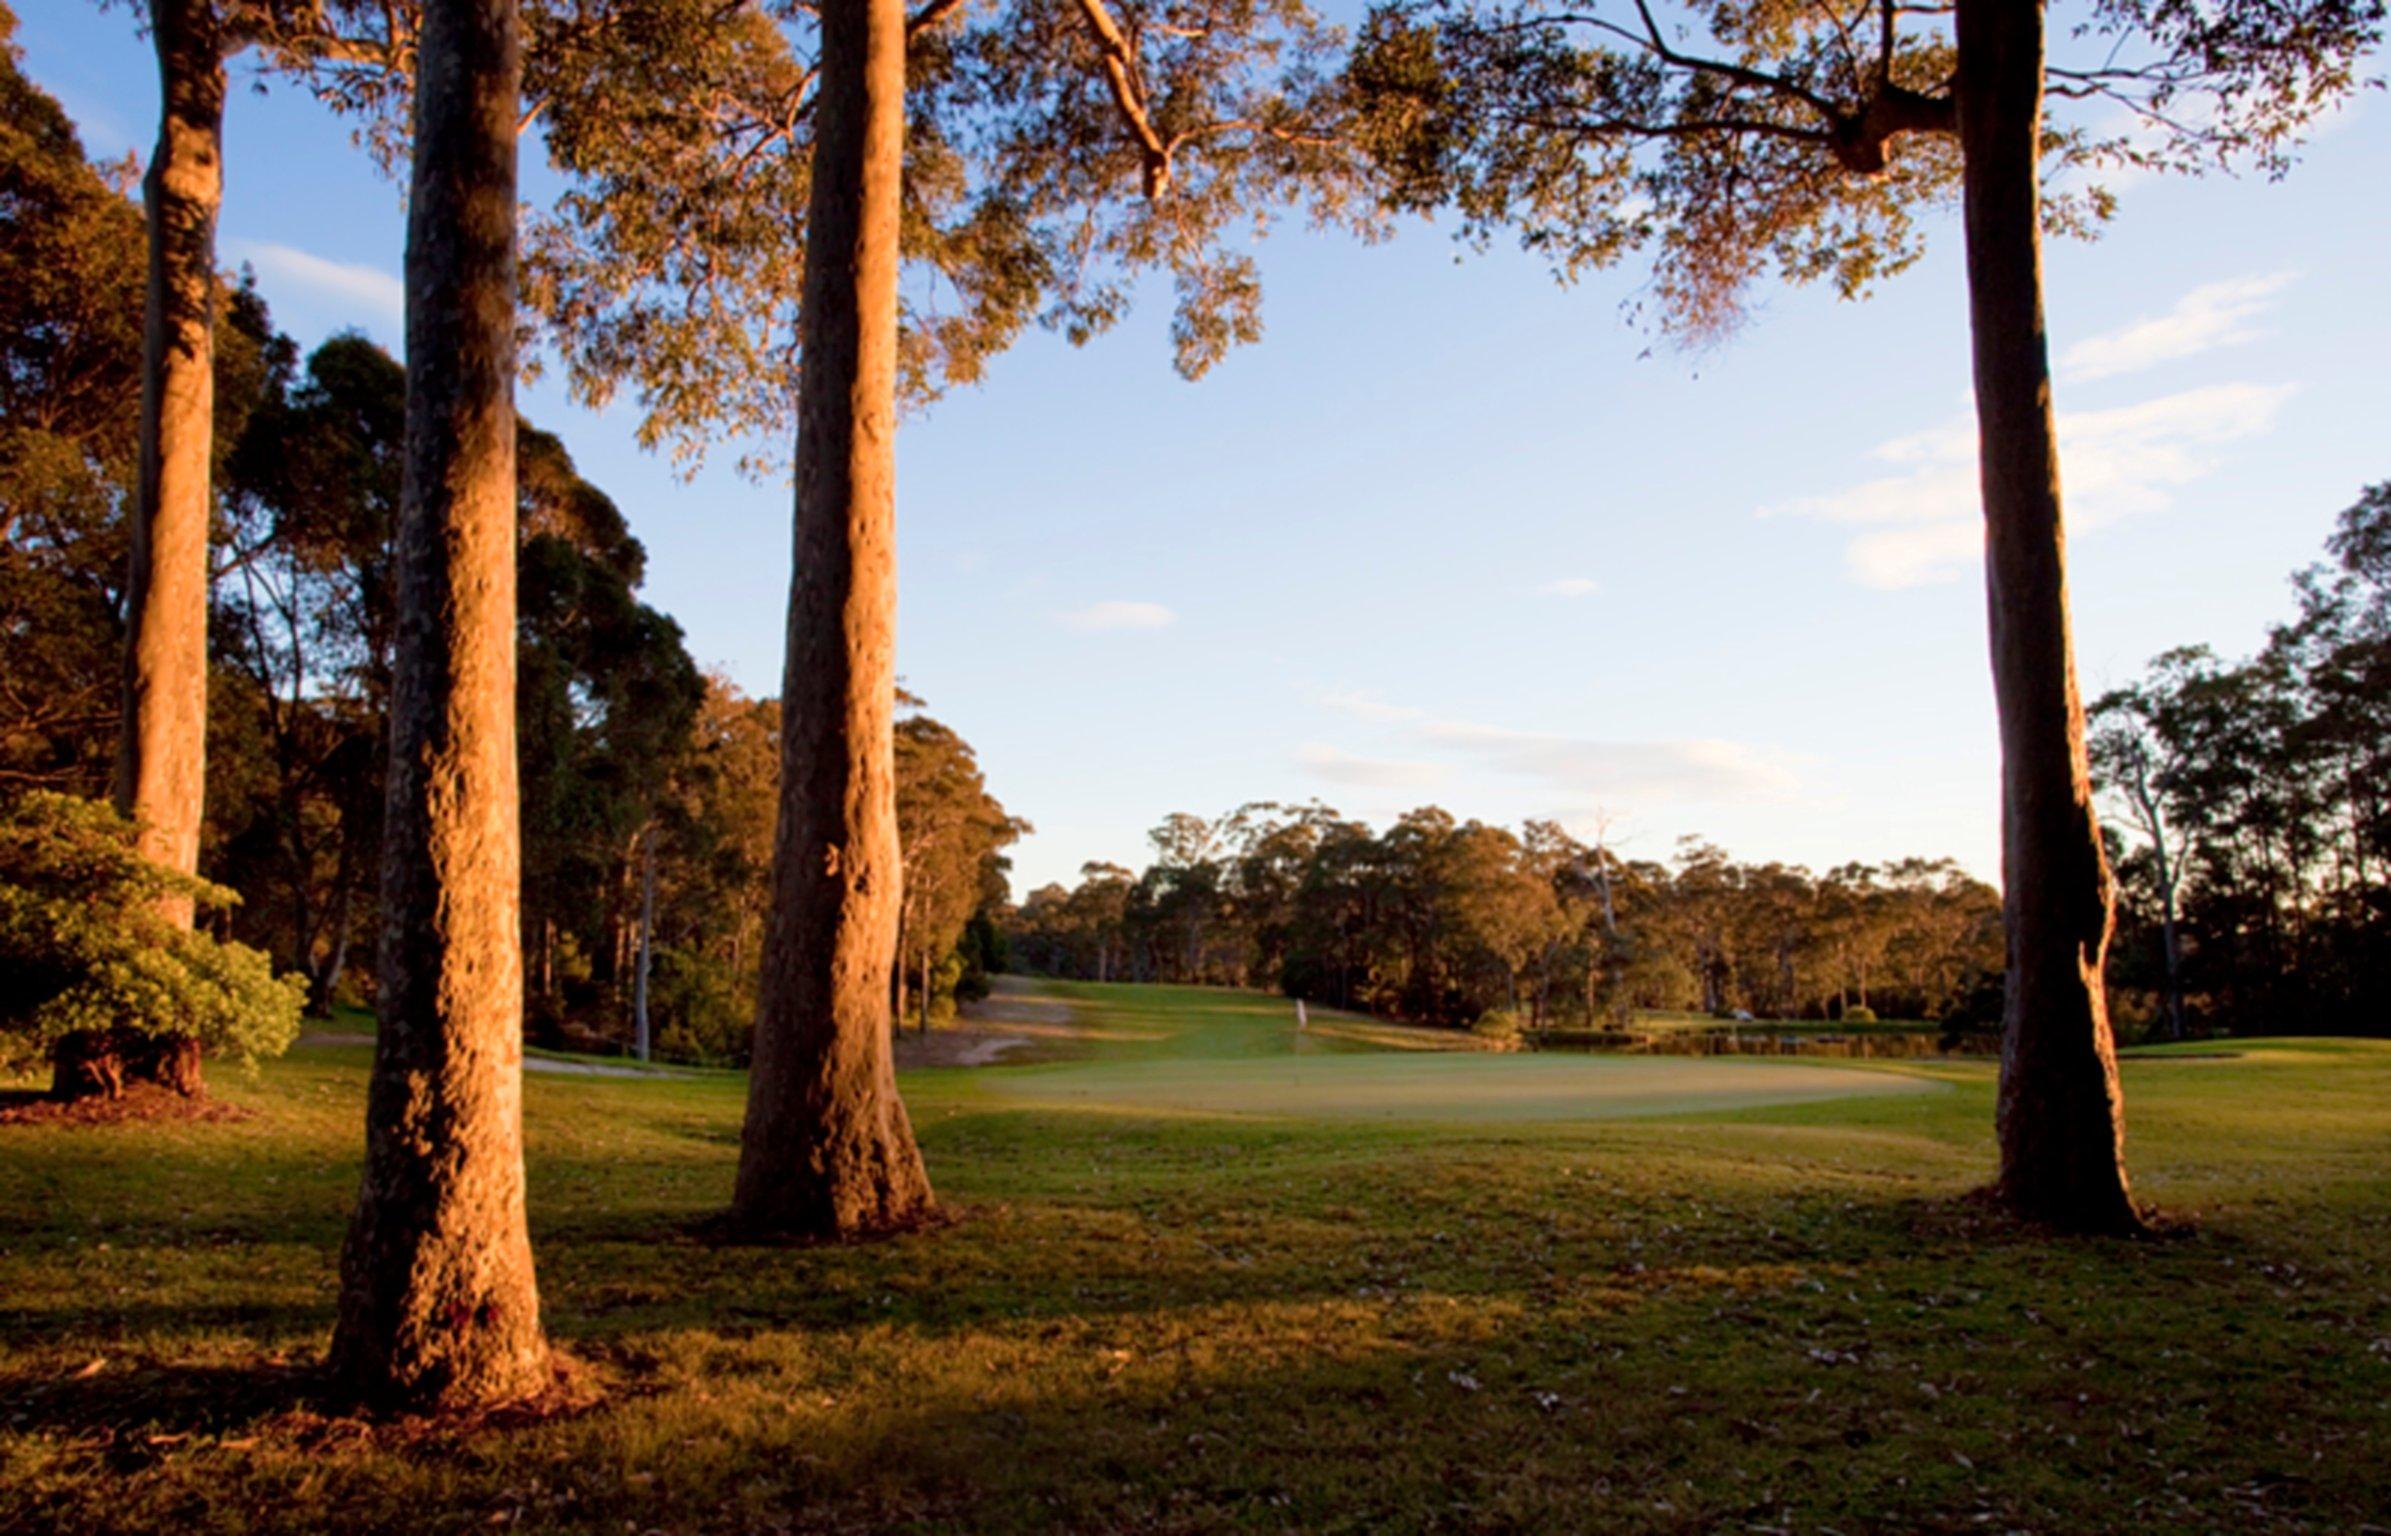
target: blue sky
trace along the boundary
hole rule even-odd
[[[979,750],[993,789],[1039,831],[1017,851],[1017,893],[1099,858],[1142,864],[1145,830],[1167,812],[1316,797],[1376,821],[1428,800],[1488,821],[1551,815],[1650,858],[1697,831],[1743,856],[1829,865],[1928,853],[1997,875],[1995,748],[1975,533],[1964,308],[1954,220],[1925,263],[1858,307],[1819,291],[1769,290],[1745,333],[1700,357],[1653,350],[1619,315],[1641,278],[1629,270],[1565,290],[1517,253],[1468,254],[1423,224],[1376,248],[1287,228],[1264,246],[1268,336],[1195,386],[1172,376],[1162,302],[1084,350],[1040,334],[904,429],[900,478],[901,672]],[[2285,576],[2317,555],[2335,512],[2391,468],[2391,103],[2375,92],[2327,126],[2289,180],[2132,181],[2104,239],[2051,248],[2049,287],[2071,507],[2079,658],[2089,691],[2130,680],[2156,651],[2193,640],[2244,651],[2289,607]],[[281,86],[231,103],[221,257],[254,266],[280,324],[307,344],[348,326],[397,345],[401,201],[325,111]],[[789,545],[787,493],[717,468],[686,484],[634,445],[630,409],[587,413],[542,383],[521,402],[624,507],[651,554],[648,599],[680,619],[694,654],[757,693],[777,691]],[[30,72],[74,113],[95,156],[145,150],[155,123],[153,66],[128,14],[72,0],[29,0],[19,34]]]

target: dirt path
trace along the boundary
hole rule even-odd
[[[1016,977],[992,977],[992,996],[963,1005],[955,1025],[923,1034],[916,1030],[900,1030],[895,1044],[899,1067],[978,1067],[1019,1059],[1025,1053],[1044,1055],[1057,1053],[1037,1049],[1080,1038],[1071,1003],[1034,994],[1034,985]]]

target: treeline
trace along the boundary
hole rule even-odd
[[[1078,885],[1034,890],[1006,925],[1012,963],[1051,975],[1275,987],[1292,996],[1423,1023],[1527,1028],[1611,1027],[1639,1008],[1823,1020],[1886,1017],[1944,1020],[1988,1005],[1996,1023],[2002,948],[1999,895],[1945,859],[1846,865],[1821,876],[1794,865],[1740,863],[1710,843],[1688,838],[1670,862],[1631,860],[1540,820],[1515,832],[1423,807],[1379,833],[1324,806],[1257,803],[1215,821],[1175,814],[1151,833],[1156,859],[1140,874],[1112,864],[1088,864]]]
[[[668,1056],[744,1060],[768,899],[779,758],[779,708],[697,668],[675,620],[640,599],[646,555],[614,501],[580,474],[560,440],[525,423],[517,428],[517,707],[526,1029],[536,1041],[630,1044],[644,955],[654,1046]],[[391,545],[400,496],[406,381],[401,364],[362,336],[334,336],[302,359],[249,283],[226,280],[215,334],[216,511],[210,574],[207,776],[200,871],[241,898],[213,921],[306,981],[311,1009],[371,1003],[396,606]],[[88,164],[61,118],[49,132],[8,136],[0,268],[0,574],[0,787],[105,797],[117,749],[127,613],[127,516],[138,470],[143,229],[125,186]],[[987,791],[967,742],[917,710],[899,723],[899,799],[908,895],[901,946],[914,1016],[944,1008],[978,964],[960,952],[967,924],[984,899],[1003,897],[1002,848],[1018,831]]]
[[[2100,698],[2091,709],[2090,752],[2104,791],[2122,897],[2113,982],[2153,1000],[2171,1029],[2235,1032],[2381,1032],[2391,1018],[2391,482],[2373,486],[2340,515],[2324,559],[2292,577],[2296,610],[2251,657],[2231,661],[2197,645],[2159,655],[2140,681]]]

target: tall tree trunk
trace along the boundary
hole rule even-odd
[[[136,497],[131,516],[121,721],[112,797],[117,807],[139,823],[137,846],[146,859],[196,875],[204,809],[209,561],[214,401],[215,226],[222,194],[222,127],[226,89],[224,41],[214,0],[153,0],[149,21],[160,72],[161,112],[158,139],[143,183],[148,249]],[[167,1037],[188,1078],[168,1085],[189,1093],[202,1092],[197,1041],[181,1035]],[[167,916],[187,926],[195,915],[189,897],[168,897]]]
[[[368,1099],[366,1171],[345,1250],[331,1366],[346,1390],[377,1404],[454,1407],[514,1399],[541,1387],[549,1373],[527,1228],[520,1120],[522,979],[515,692],[515,129],[522,59],[515,0],[428,0],[423,12],[406,260],[408,387],[403,496],[395,544],[399,629],[392,694],[382,893],[380,1026]]]
[[[635,1051],[638,1059],[644,1063],[651,1058],[649,1003],[655,894],[655,843],[658,829],[651,826],[642,844],[640,926],[634,981],[634,1017]]]
[[[754,1059],[733,1208],[734,1221],[757,1233],[852,1235],[912,1225],[933,1210],[933,1195],[894,1077],[889,1009],[903,876],[894,809],[894,439],[905,16],[901,0],[825,0],[803,288],[794,561],[783,691],[782,775],[770,925],[761,967]]]
[[[2169,1038],[2180,1042],[2186,1037],[2181,974],[2181,949],[2178,916],[2177,868],[2168,851],[2166,820],[2145,788],[2145,803],[2148,808],[2156,879],[2162,899],[2162,939]]]
[[[158,140],[144,182],[148,250],[137,493],[131,519],[122,721],[113,793],[119,808],[140,821],[140,851],[155,863],[196,874],[204,802],[208,576],[214,405],[213,342],[216,222],[222,191],[221,145],[226,79],[220,23],[213,0],[152,0],[150,23],[160,71],[162,106]],[[174,915],[185,924],[192,918],[189,900],[180,900]]]
[[[2138,1228],[2122,1158],[2123,1108],[2106,1005],[2103,968],[2111,924],[2111,885],[2095,816],[2070,631],[2060,484],[2042,299],[2038,197],[2044,18],[2039,0],[1958,0],[1958,112],[1964,160],[1965,226],[1981,468],[1992,667],[2002,746],[2004,899],[2008,970],[1998,1117],[2002,1198],[2022,1214],[2072,1231],[2117,1232]]]
[[[329,1018],[333,1016],[334,999],[345,965],[351,938],[355,880],[345,855],[340,862],[340,886],[336,894],[330,922],[327,947],[308,969],[308,1015],[317,1018]]]

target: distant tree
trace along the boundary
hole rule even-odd
[[[667,793],[658,877],[657,1040],[659,1049],[684,1058],[744,1062],[749,1054],[758,959],[769,892],[779,760],[777,701],[748,699],[724,677],[707,676],[689,746],[677,762]]]
[[[2278,1030],[2291,1018],[2307,1029],[2374,1028],[2391,996],[2391,902],[2384,874],[2391,849],[2383,786],[2391,703],[2391,491],[2373,486],[2343,513],[2328,545],[2328,559],[2294,576],[2298,614],[2275,628],[2258,654],[2236,661],[2194,645],[2165,652],[2104,713],[2095,742],[2105,787],[2143,824],[2143,846],[2129,856],[2126,871],[2157,907],[2160,951],[2166,952],[2167,886],[2173,890],[2177,987],[2205,1024],[2238,1032]],[[2164,872],[2147,848],[2150,827],[2164,823],[2169,837]],[[2150,812],[2131,811],[2139,774],[2146,774]]]
[[[1548,875],[1529,860],[1519,839],[1501,828],[1470,822],[1454,830],[1446,852],[1442,896],[1448,907],[1444,917],[1474,963],[1485,964],[1502,977],[1501,1007],[1511,1015],[1520,1013],[1520,976],[1559,935],[1564,916]],[[1537,1000],[1535,1023],[1542,1025],[1541,998]]]
[[[405,378],[399,365],[362,336],[330,338],[309,357],[303,375],[279,380],[239,437],[226,483],[215,623],[218,667],[237,681],[219,708],[244,711],[246,728],[232,737],[253,741],[267,769],[247,796],[235,774],[211,773],[210,816],[228,839],[219,859],[225,879],[250,893],[245,922],[280,926],[280,953],[308,979],[310,1012],[328,1014],[355,938],[370,922],[380,839],[394,604],[391,548],[400,497]]]
[[[619,1018],[649,924],[642,919],[644,874],[659,844],[674,834],[667,825],[673,779],[683,768],[705,687],[676,622],[638,599],[646,554],[614,502],[580,475],[559,440],[527,427],[518,432],[519,581],[517,714],[524,845],[523,928],[532,955],[527,982],[532,1022],[553,1033],[569,1010],[556,959],[562,941],[593,962],[605,999]]]
[[[916,709],[896,724],[897,816],[904,868],[898,971],[899,1021],[909,982],[922,1029],[928,1030],[942,990],[949,994],[963,967],[958,951],[971,920],[986,903],[989,866],[1023,829],[988,791],[973,750],[955,731],[922,713]],[[952,962],[953,970],[942,989],[938,972]]]
[[[2088,747],[2095,785],[2108,791],[2123,811],[2123,821],[2140,840],[2150,867],[2150,887],[2159,904],[2161,917],[2164,1015],[2169,1039],[2185,1038],[2182,949],[2179,921],[2180,896],[2190,849],[2187,819],[2179,815],[2175,797],[2178,773],[2163,712],[2165,693],[2150,688],[2130,687],[2103,694],[2090,708]]]
[[[1134,879],[1129,870],[1105,861],[1092,861],[1081,866],[1082,883],[1070,896],[1068,919],[1093,952],[1093,980],[1114,980],[1127,955],[1124,931]]]
[[[106,793],[114,750],[126,554],[121,509],[135,474],[140,360],[140,213],[124,194],[128,169],[95,170],[63,110],[21,73],[13,13],[0,6],[0,648],[0,784],[45,786],[87,795]]]
[[[1948,8],[1879,0],[1697,0],[1660,18],[1645,4],[1554,7],[1537,0],[1424,0],[1374,9],[1352,72],[1394,205],[1456,208],[1474,233],[1510,223],[1568,273],[1606,264],[1651,243],[1665,327],[1701,339],[1733,327],[1749,284],[1770,266],[1792,281],[1827,280],[1852,297],[1917,259],[1916,211],[1958,199],[1964,208],[1996,698],[2002,727],[2008,1000],[1999,1111],[2002,1196],[2019,1212],[2070,1230],[2130,1231],[2139,1225],[2124,1171],[2122,1114],[2102,977],[2111,920],[2110,882],[2092,803],[2072,651],[2039,246],[2043,227],[2081,228],[2110,209],[2098,188],[2046,200],[2045,177],[2107,160],[2184,170],[2241,156],[2280,171],[2300,129],[2355,88],[2358,57],[2381,36],[2380,0],[2300,0],[2218,7],[2149,0],[2090,0],[2078,7],[2064,58],[2047,61],[2041,0],[1958,0]],[[2119,131],[2045,119],[2047,99],[2128,115]]]
[[[515,721],[515,324],[516,126],[521,68],[520,24],[513,0],[425,0],[420,48],[407,240],[408,392],[404,483],[396,538],[397,598],[383,870],[380,1021],[368,1094],[366,1169],[344,1252],[331,1370],[346,1390],[370,1402],[454,1407],[502,1401],[535,1391],[549,1371],[525,1215],[520,1116],[522,984]]]
[[[1259,801],[1215,822],[1184,814],[1168,818],[1152,836],[1157,860],[1143,873],[1091,862],[1077,887],[1043,886],[1007,917],[1012,955],[1028,969],[1054,974],[1173,981],[1274,979],[1288,995],[1430,1024],[1463,1027],[1496,1010],[1540,1032],[1571,1019],[1592,1030],[1628,1025],[1635,1009],[1735,1011],[1818,1018],[1846,1016],[1854,984],[1902,1017],[1939,1019],[2001,965],[2000,896],[1947,860],[1905,859],[1878,870],[1851,865],[1822,880],[1797,866],[1744,864],[1700,838],[1682,842],[1676,868],[1624,859],[1549,822],[1528,822],[1517,835],[1424,806],[1378,834],[1322,805],[1289,808]],[[1201,912],[1200,942],[1189,942],[1190,910]]]

